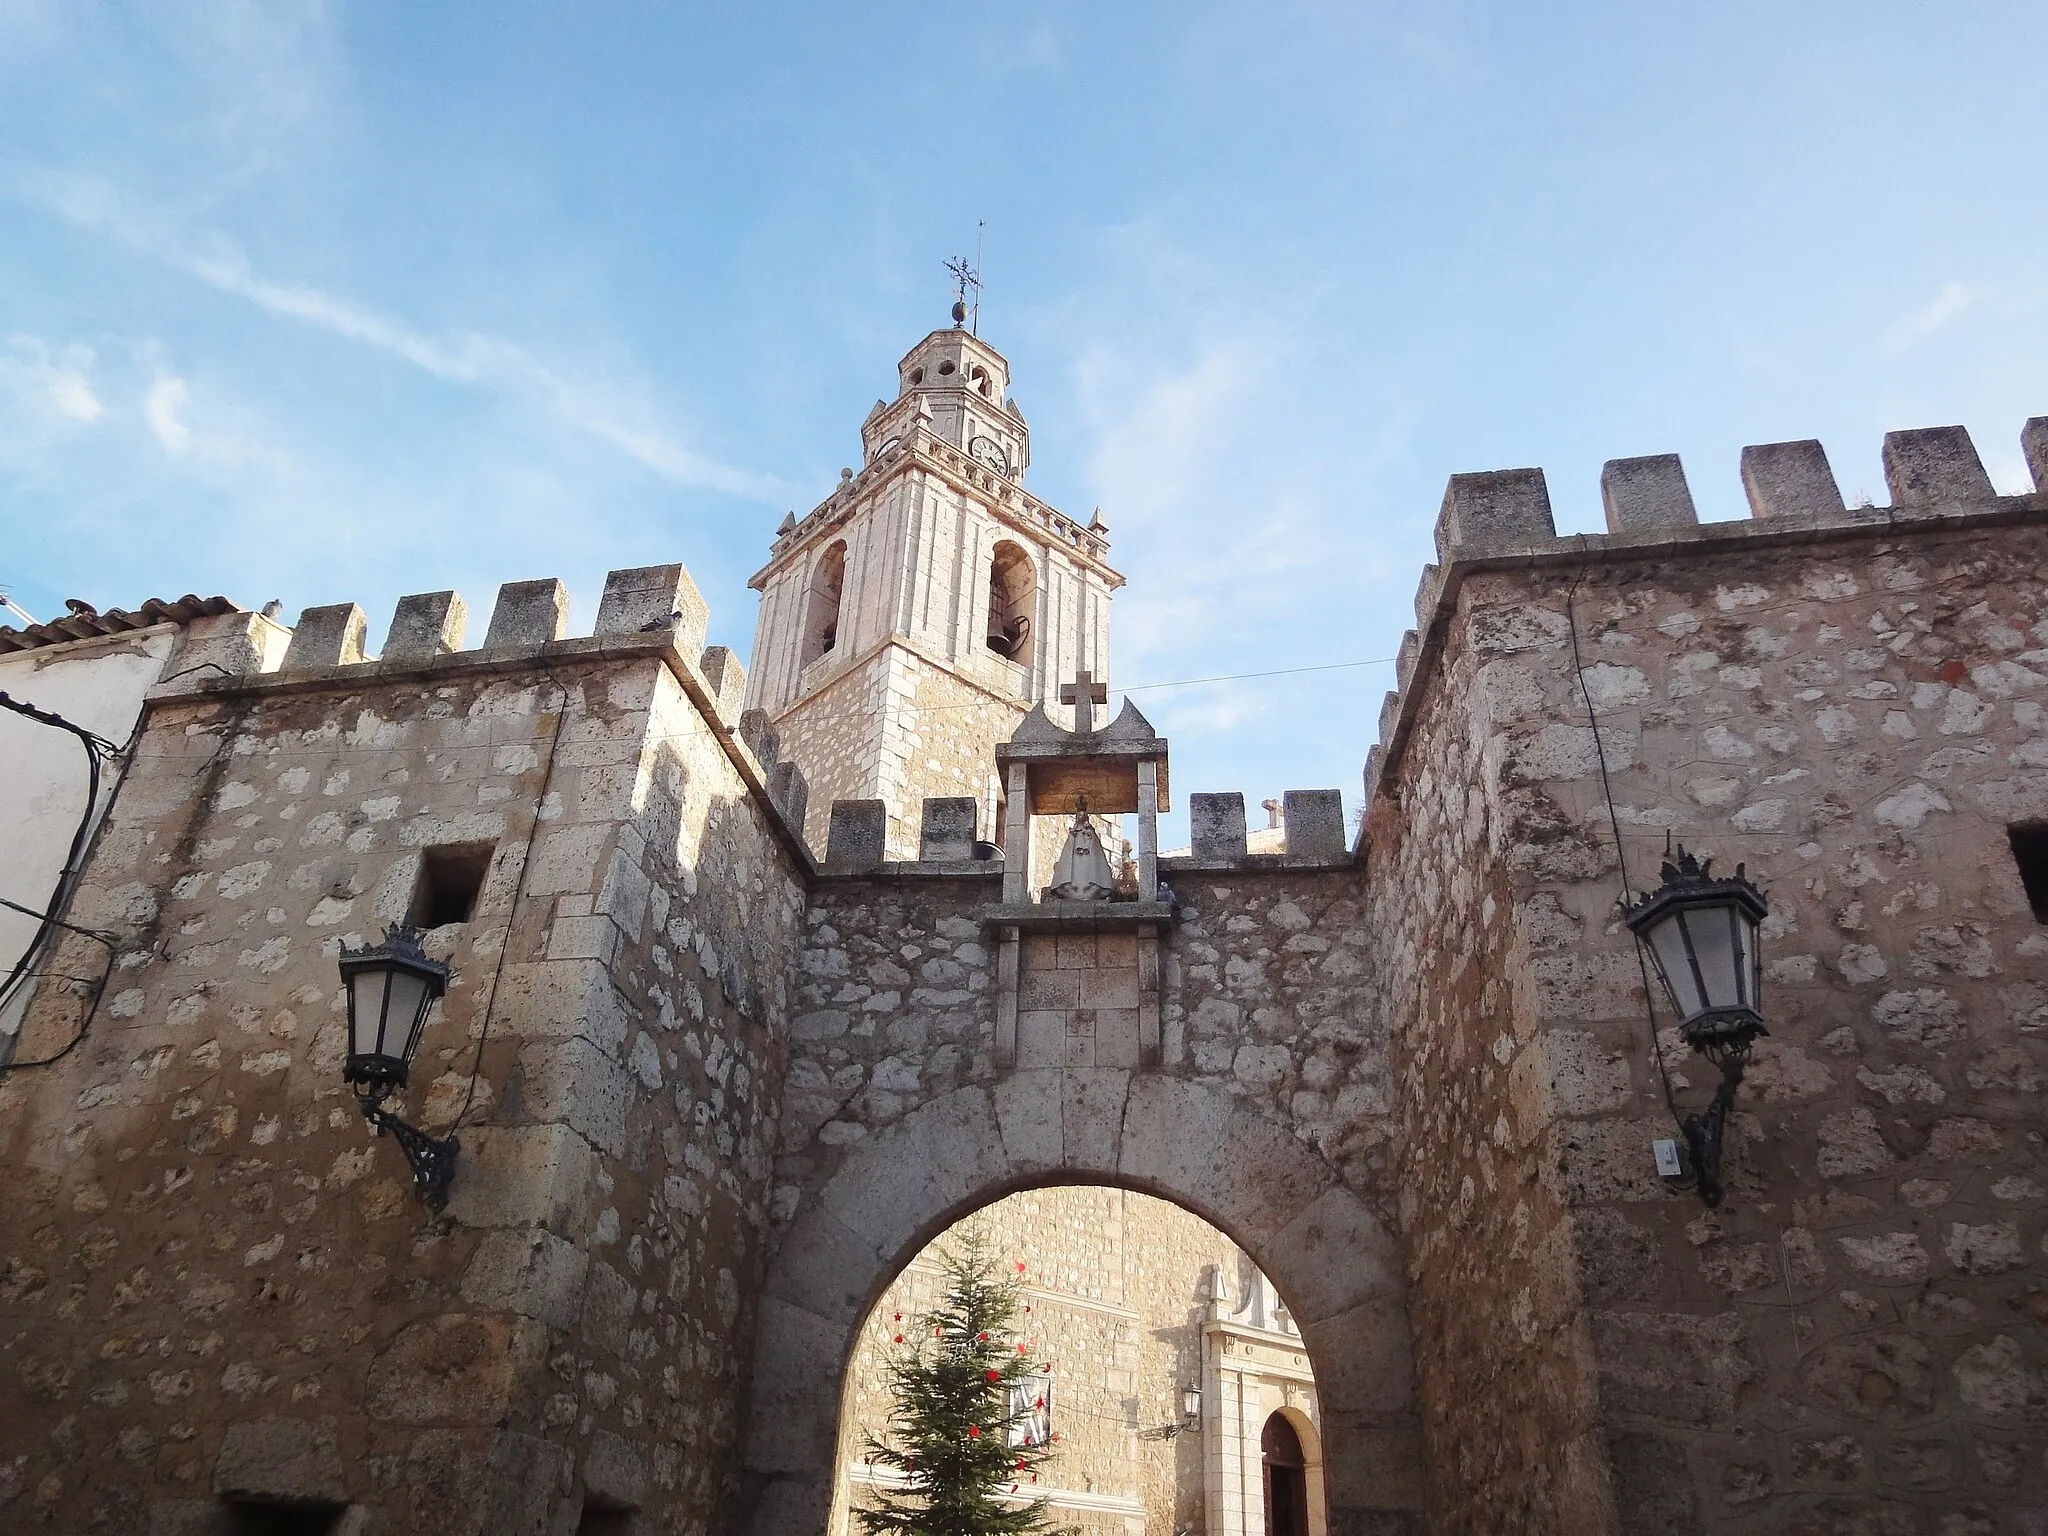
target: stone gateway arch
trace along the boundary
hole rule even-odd
[[[958,1219],[1003,1193],[1048,1182],[1118,1184],[1181,1203],[1231,1236],[1280,1288],[1311,1355],[1321,1396],[1331,1531],[1399,1530],[1420,1501],[1418,1432],[1398,1245],[1387,1225],[1314,1150],[1219,1087],[1154,1073],[1078,1068],[1019,1070],[991,1087],[956,1088],[861,1144],[799,1211],[770,1267],[761,1308],[750,1421],[743,1457],[748,1529],[761,1534],[823,1529],[832,1497],[843,1377],[850,1344],[872,1302],[913,1254]]]

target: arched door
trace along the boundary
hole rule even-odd
[[[1276,1411],[1267,1418],[1261,1436],[1266,1536],[1309,1536],[1306,1459],[1297,1433],[1284,1414]]]

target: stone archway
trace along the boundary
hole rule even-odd
[[[911,1256],[958,1219],[1003,1194],[1052,1182],[1116,1184],[1174,1201],[1223,1230],[1272,1279],[1296,1319],[1315,1368],[1321,1399],[1329,1528],[1334,1532],[1420,1530],[1420,1458],[1401,1264],[1394,1234],[1315,1151],[1226,1091],[1182,1078],[1109,1069],[1015,1071],[991,1086],[967,1086],[933,1100],[860,1145],[800,1205],[771,1264],[760,1311],[736,1532],[756,1536],[816,1536],[824,1531],[831,1503],[843,1374],[854,1337],[869,1308]]]

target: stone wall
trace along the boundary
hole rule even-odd
[[[1530,956],[1514,922],[1517,884],[1601,856],[1523,797],[1493,789],[1494,757],[1505,722],[1496,683],[1527,637],[1488,615],[1458,630],[1444,655],[1441,686],[1417,721],[1398,801],[1384,797],[1370,805],[1365,833],[1371,844],[1370,918],[1385,983],[1377,1004],[1395,1048],[1388,1081],[1410,1085],[1399,1095],[1401,1204],[1433,1506],[1440,1536],[1464,1532],[1589,1532],[1612,1528],[1612,1516],[1572,1269],[1564,1201],[1553,1177],[1552,1111],[1529,999]]]
[[[115,939],[114,968],[82,937],[65,945],[64,970],[86,981],[45,992],[28,1022],[24,1055],[44,1055],[91,1027],[56,1064],[0,1079],[0,1135],[16,1192],[0,1238],[0,1344],[17,1387],[0,1397],[0,1523],[12,1529],[223,1530],[221,1495],[354,1506],[381,1531],[567,1532],[587,1504],[646,1509],[645,1530],[705,1532],[724,1492],[759,1284],[786,1003],[802,888],[757,770],[705,709],[706,683],[665,634],[561,642],[508,668],[503,652],[310,668],[188,685],[157,702],[72,914]],[[473,914],[428,936],[456,976],[426,1035],[405,1106],[431,1131],[446,1132],[466,1110],[451,1206],[435,1221],[414,1196],[396,1145],[372,1137],[340,1080],[345,1031],[335,957],[408,913],[424,849],[486,848],[489,867]]]
[[[1271,1276],[1292,1310],[1315,1370],[1327,1445],[1332,1530],[1350,1536],[1412,1531],[1422,1495],[1408,1324],[1394,1232],[1393,1112],[1360,871],[1346,859],[1185,860],[1162,867],[1183,903],[1161,944],[1161,1060],[1150,1069],[1085,1062],[1007,1069],[996,1060],[996,947],[976,915],[1000,896],[999,878],[897,866],[860,878],[826,875],[815,881],[790,1026],[791,1058],[773,1200],[780,1236],[767,1287],[748,1456],[754,1532],[802,1529],[822,1519],[831,1486],[816,1481],[839,1442],[838,1385],[872,1305],[915,1254],[956,1220],[1009,1190],[1051,1183],[1112,1183],[1169,1198],[1222,1228]]]
[[[2024,895],[2007,829],[2048,819],[2048,521],[2037,498],[1995,498],[1959,430],[1888,438],[1894,509],[1844,510],[1820,466],[1788,507],[1783,463],[1814,464],[1817,444],[1746,452],[1756,523],[1693,528],[1681,476],[1658,524],[1632,524],[1642,505],[1612,495],[1608,539],[1552,541],[1535,471],[1452,482],[1450,569],[1428,577],[1384,732],[1369,830],[1377,911],[1423,911],[1387,949],[1416,1200],[1409,1224],[1423,1389],[1442,1530],[2026,1532],[2048,1520],[2043,1145],[2039,1125],[2048,1011],[2048,942]],[[1642,971],[1618,915],[1617,829],[1631,887],[1653,887],[1668,835],[1764,887],[1767,1021],[1731,1126],[1722,1207],[1656,1175],[1650,1141],[1677,1135],[1672,1113],[1704,1109],[1716,1074],[1679,1045],[1662,992],[1653,1050]],[[1486,1262],[1510,1244],[1522,1275]],[[1457,545],[1459,518],[1485,537]],[[1511,1513],[1546,1486],[1550,1502]]]
[[[1241,1255],[1225,1237],[1202,1220],[1166,1202],[1104,1186],[1064,1186],[1012,1194],[968,1219],[1003,1262],[1025,1263],[1028,1313],[1020,1316],[1020,1338],[1029,1338],[1034,1357],[1052,1364],[1059,1452],[1028,1492],[1051,1500],[1055,1520],[1088,1531],[1133,1536],[1206,1528],[1199,1439],[1143,1434],[1180,1420],[1179,1390],[1202,1379],[1202,1304],[1219,1264],[1235,1277]],[[862,1328],[849,1369],[840,1459],[839,1521],[849,1493],[857,1503],[864,1434],[883,1431],[890,1407],[885,1370],[904,1318],[913,1320],[937,1302],[943,1278],[935,1253],[960,1232],[958,1228],[914,1259],[880,1299]]]

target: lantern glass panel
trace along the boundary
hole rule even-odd
[[[353,1032],[352,1054],[362,1055],[398,1054],[387,1049],[384,1042],[387,1010],[387,988],[392,972],[379,968],[356,970],[348,978]]]
[[[1650,929],[1649,937],[1654,957],[1681,1020],[1693,1017],[1704,1010],[1705,1004],[1688,954],[1682,911],[1673,910],[1667,913]]]
[[[1681,914],[1705,988],[1704,1007],[1717,1009],[1739,1006],[1744,1002],[1739,933],[1740,921],[1733,902],[1693,908]]]
[[[388,1020],[386,1028],[387,1051],[395,1055],[402,1055],[409,1065],[416,1050],[426,1006],[430,998],[428,978],[408,969],[393,969],[388,985]]]

